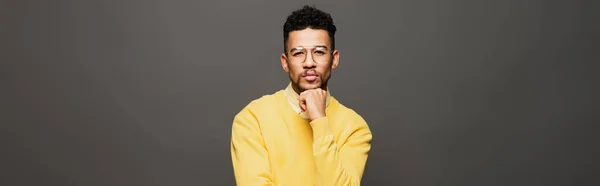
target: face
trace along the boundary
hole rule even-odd
[[[327,31],[319,29],[312,29],[308,28],[303,30],[295,31],[290,32],[286,46],[287,55],[284,52],[281,56],[281,64],[284,70],[288,73],[294,89],[298,94],[306,90],[318,88],[325,89],[331,75],[331,71],[337,67],[339,59],[339,51],[331,49],[331,42]]]

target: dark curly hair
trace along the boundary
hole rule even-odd
[[[322,29],[327,31],[330,37],[332,50],[335,49],[335,37],[336,27],[330,14],[322,11],[318,9],[314,6],[305,5],[300,9],[294,11],[288,16],[286,21],[283,26],[284,44],[284,53],[287,49],[286,45],[289,37],[289,33],[293,31],[302,30],[307,28],[316,29]]]

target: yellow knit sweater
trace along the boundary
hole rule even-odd
[[[231,156],[237,186],[308,186],[312,185],[321,186],[347,186],[360,184],[371,143],[372,135],[368,126],[364,119],[354,111],[344,106],[332,97],[326,109],[326,116],[312,121],[303,118],[293,110],[284,94],[284,89],[272,94],[263,96],[251,102],[234,117],[232,128],[231,143]]]

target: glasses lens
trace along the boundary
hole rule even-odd
[[[306,49],[302,48],[294,48],[290,50],[289,55],[289,60],[293,63],[301,63],[305,61],[307,54],[307,53]]]
[[[331,54],[326,48],[322,47],[318,47],[313,50],[312,55],[314,61],[321,64],[323,63],[327,63],[330,57],[330,53]]]

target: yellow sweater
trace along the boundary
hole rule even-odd
[[[237,186],[307,186],[311,185],[322,186],[347,186],[360,184],[371,143],[372,135],[368,126],[364,119],[354,111],[344,106],[332,96],[326,109],[326,116],[312,121],[305,119],[295,112],[284,95],[284,89],[272,94],[263,96],[251,102],[234,117],[231,140],[231,156]]]

